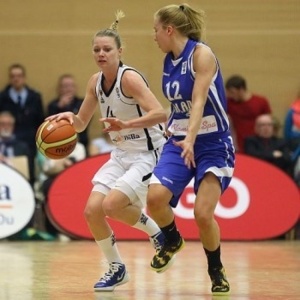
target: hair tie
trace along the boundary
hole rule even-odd
[[[180,5],[179,7],[181,11],[184,11],[184,5]]]
[[[119,10],[118,10],[115,15],[116,17],[115,21],[114,21],[110,27],[111,30],[116,31],[118,30],[118,24],[120,19],[124,17],[125,17],[125,15],[123,11]]]

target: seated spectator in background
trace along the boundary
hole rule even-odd
[[[5,89],[0,92],[0,111],[9,111],[15,118],[15,134],[17,139],[22,141],[28,145],[29,151],[29,162],[30,182],[33,186],[35,178],[34,167],[34,162],[36,154],[35,135],[39,126],[44,120],[42,100],[41,94],[29,87],[26,83],[26,72],[24,66],[18,64],[14,64],[9,67],[9,83]]]
[[[293,102],[288,111],[285,118],[284,127],[284,135],[285,139],[289,142],[290,147],[293,152],[293,156],[292,157],[295,163],[294,174],[294,178],[297,184],[300,186],[300,97]]]
[[[108,133],[104,133],[102,136],[92,139],[89,146],[89,151],[88,151],[90,156],[106,153],[110,153],[115,147],[110,138]]]
[[[254,94],[247,89],[247,85],[246,81],[241,75],[235,75],[228,78],[225,84],[228,106],[228,111],[229,119],[231,123],[232,134],[235,139],[235,143],[236,151],[242,153],[244,152],[244,145],[246,137],[254,135],[254,131],[255,121],[258,116],[263,114],[267,114],[271,113],[271,110],[269,102],[267,98]]]
[[[280,121],[277,117],[273,116],[272,115],[273,122],[274,136],[277,136],[278,137],[280,133],[280,130],[282,126]]]
[[[290,150],[287,141],[284,139],[276,136],[274,132],[274,121],[273,117],[269,114],[265,114],[257,117],[255,124],[255,135],[245,138],[245,153],[251,156],[261,159],[270,163],[276,166],[285,172],[292,177],[293,163]]]
[[[77,115],[83,99],[77,96],[77,89],[74,77],[69,74],[64,74],[59,77],[57,85],[57,98],[54,99],[48,104],[47,115],[48,116],[56,114],[67,111],[70,111]],[[84,145],[86,150],[88,150],[88,128],[82,132],[78,134],[79,142]]]
[[[84,145],[78,142],[74,150],[68,157],[60,159],[50,159],[44,156],[39,152],[38,152],[36,160],[39,173],[38,182],[36,183],[36,187],[37,193],[40,193],[40,196],[44,199],[39,199],[43,202],[43,206],[47,205],[47,198],[49,190],[51,186],[57,175],[58,175],[67,168],[73,165],[73,164],[86,158],[86,151]],[[46,231],[52,235],[56,236],[58,232],[49,221],[45,216],[45,227]]]
[[[15,118],[9,111],[2,111],[0,114],[0,162],[7,164],[21,172],[22,172],[19,167],[23,168],[24,166],[26,169],[23,174],[25,176],[27,172],[27,177],[28,177],[29,165],[28,156],[29,158],[29,150],[27,144],[22,141],[18,140],[14,134]],[[23,157],[26,165],[22,166],[15,165],[16,162],[14,160],[15,157]]]
[[[295,139],[299,141],[300,139],[300,98],[294,101],[290,107],[286,115],[284,125],[284,137],[288,140],[290,140]]]

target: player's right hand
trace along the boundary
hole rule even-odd
[[[58,121],[63,119],[68,120],[71,125],[73,125],[74,121],[74,116],[75,116],[73,112],[61,112],[63,113],[59,113],[54,115],[49,116],[46,118],[44,119],[47,121],[51,121],[55,120]]]

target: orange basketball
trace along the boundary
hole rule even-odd
[[[46,121],[41,124],[38,129],[35,137],[37,149],[45,156],[52,159],[59,159],[64,158],[71,154],[75,148],[77,141],[77,134],[73,126],[66,120],[63,119],[59,121],[54,120],[52,121]]]

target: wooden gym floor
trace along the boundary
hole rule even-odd
[[[186,246],[177,256],[175,263],[169,270],[162,274],[157,274],[148,267],[154,252],[148,241],[118,241],[119,249],[127,266],[131,279],[127,284],[117,287],[114,292],[93,293],[93,284],[107,268],[104,259],[94,241],[49,242],[16,242],[1,240],[0,245],[0,300],[38,300],[99,299],[122,300],[128,299],[139,300],[185,300],[218,299],[222,300],[275,299],[300,299],[300,241],[277,240],[254,242],[222,242],[222,257],[231,285],[231,296],[212,297],[210,293],[210,283],[206,270],[206,259],[200,242],[187,241]]]

